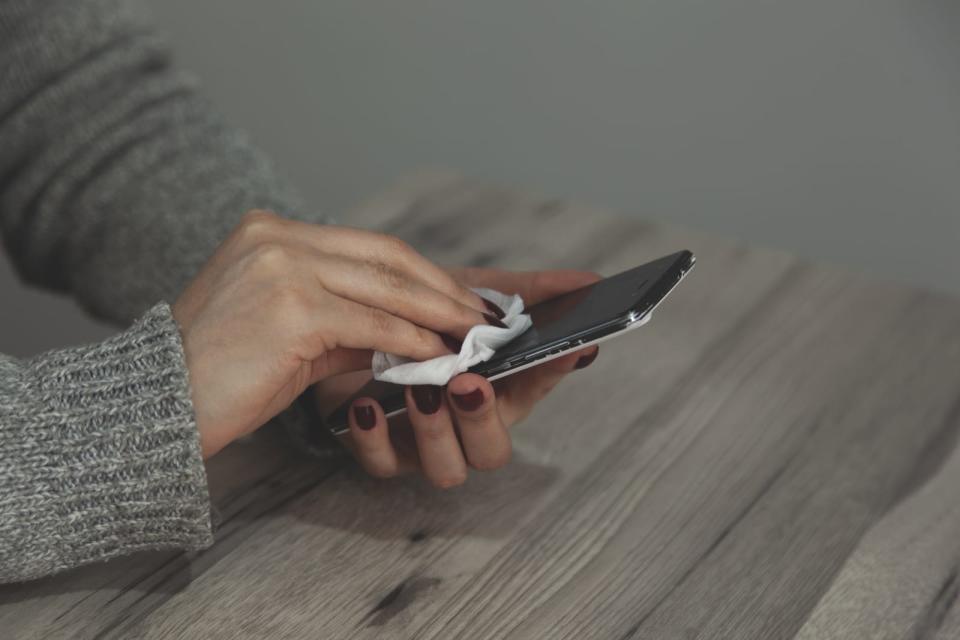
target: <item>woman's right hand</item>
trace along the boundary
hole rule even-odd
[[[252,211],[216,251],[172,307],[181,331],[203,456],[208,458],[238,437],[252,432],[292,403],[311,384],[335,374],[370,368],[371,350],[380,350],[422,360],[452,352],[446,335],[461,340],[471,327],[490,320],[482,299],[396,237],[339,226],[319,226],[284,219],[266,211]]]

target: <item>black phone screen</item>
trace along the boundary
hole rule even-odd
[[[532,327],[496,352],[493,358],[472,368],[472,372],[483,374],[492,373],[509,368],[519,360],[526,360],[543,352],[549,353],[552,349],[596,339],[595,333],[604,329],[615,331],[650,311],[670,290],[692,263],[692,253],[682,251],[598,281],[593,284],[534,305],[525,311],[531,315]]]

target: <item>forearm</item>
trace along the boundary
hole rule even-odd
[[[84,306],[99,316],[126,323],[159,300],[172,301],[241,216],[251,208],[265,208],[304,219],[303,206],[246,138],[223,122],[197,93],[195,83],[172,65],[168,51],[136,4],[120,0],[6,0],[0,4],[0,170],[0,220],[9,252],[22,275],[31,282],[72,292]]]
[[[49,352],[27,361],[0,357],[0,582],[24,580],[143,549],[169,548],[202,548],[212,543],[209,496],[190,397],[180,337],[167,305],[157,305],[127,331],[98,344]]]

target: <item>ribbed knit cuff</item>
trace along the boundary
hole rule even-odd
[[[48,568],[54,570],[145,549],[168,547],[195,549],[209,546],[213,541],[208,488],[192,406],[180,335],[168,304],[157,304],[128,330],[101,343],[46,353],[27,363],[23,389],[37,410],[18,453],[26,458],[24,486],[38,488],[23,514],[41,521],[59,538],[49,549]]]

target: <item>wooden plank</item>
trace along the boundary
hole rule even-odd
[[[445,493],[417,479],[373,481],[342,458],[314,461],[292,452],[272,430],[229,448],[210,463],[211,486],[224,521],[216,546],[200,554],[145,554],[26,584],[0,587],[0,625],[17,637],[611,638],[760,638],[873,637],[884,598],[896,600],[908,575],[921,595],[897,610],[895,629],[928,638],[958,629],[955,585],[960,529],[950,482],[960,469],[953,452],[960,414],[960,304],[951,298],[869,280],[772,251],[616,216],[579,204],[476,183],[441,171],[412,177],[346,216],[349,223],[399,234],[439,262],[520,268],[576,267],[610,274],[683,247],[696,252],[700,266],[644,329],[607,346],[591,369],[575,374],[514,432],[515,460],[505,471],[472,475],[466,486]],[[916,531],[929,532],[924,550],[867,575],[864,559],[905,547]],[[853,591],[858,610],[843,610]]]

